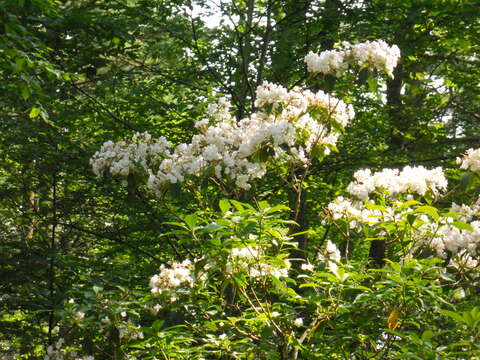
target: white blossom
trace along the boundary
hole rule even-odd
[[[143,339],[144,335],[142,330],[141,332],[141,327],[130,322],[124,322],[117,325],[117,329],[119,334],[120,339],[133,339],[131,340],[139,339]]]
[[[237,271],[243,271],[247,272],[249,276],[255,279],[267,276],[273,276],[277,278],[283,278],[288,277],[288,272],[291,265],[289,260],[284,260],[284,266],[274,265],[267,262],[263,253],[263,249],[257,246],[249,246],[241,248],[233,248],[229,256],[226,269],[228,273],[233,273]]]
[[[301,269],[305,271],[313,271],[314,269],[313,265],[309,263],[304,263],[301,265]]]
[[[328,240],[324,250],[318,254],[318,260],[326,263],[328,268],[333,272],[335,273],[338,269],[338,267],[337,263],[339,263],[341,259],[341,255],[339,250],[335,244],[329,240]]]
[[[308,72],[315,73],[331,74],[335,74],[339,72],[339,70],[346,68],[347,64],[345,60],[345,56],[349,54],[345,51],[339,50],[327,50],[317,54],[311,51],[306,55],[305,60],[307,67]]]
[[[362,67],[367,67],[385,71],[391,77],[393,77],[393,71],[397,64],[400,57],[400,49],[395,45],[390,46],[383,40],[369,41],[353,45],[346,43],[343,44],[342,48],[333,50],[327,50],[318,54],[311,52],[305,57],[308,72],[316,73],[331,74],[335,75],[347,68],[349,62],[353,62]]]
[[[347,189],[349,193],[362,200],[368,200],[370,194],[379,191],[385,191],[389,197],[395,197],[400,194],[413,194],[424,195],[429,191],[435,195],[447,188],[448,183],[441,167],[438,167],[432,170],[427,169],[422,166],[414,167],[407,166],[401,171],[394,169],[386,169],[372,174],[369,169],[357,171],[354,175],[355,181],[349,184]]]
[[[435,249],[438,255],[442,257],[446,256],[445,250],[455,255],[462,253],[463,250],[471,254],[475,254],[480,244],[480,221],[474,221],[469,224],[472,227],[473,231],[460,229],[452,225],[443,225],[438,228],[437,233],[430,241],[427,241],[427,245]]]
[[[455,203],[452,203],[450,210],[451,211],[457,213],[458,217],[461,221],[468,222],[479,215],[480,213],[480,197],[471,205],[464,205],[466,204],[459,205]]]
[[[472,149],[472,148],[467,150],[462,158],[457,158],[457,163],[460,164],[460,168],[462,169],[469,170],[475,172],[476,172],[480,171],[480,148],[478,149]]]
[[[170,263],[170,267],[168,269],[163,263],[160,267],[160,273],[155,275],[150,279],[151,292],[154,294],[160,294],[164,292],[168,293],[175,294],[175,290],[181,286],[190,286],[193,284],[193,280],[191,270],[192,265],[189,260],[185,260],[181,263],[175,262]]]
[[[296,318],[294,321],[294,325],[297,327],[299,327],[303,326],[303,319],[301,318]]]
[[[76,351],[70,351],[65,348],[63,348],[65,344],[65,340],[61,337],[56,343],[47,347],[46,351],[46,355],[44,356],[44,360],[62,360],[66,359],[83,360],[94,360],[94,357],[92,356],[77,357]]]
[[[364,203],[359,201],[354,201],[340,196],[328,204],[327,208],[333,220],[343,219],[348,220],[349,226],[352,229],[359,227],[363,224],[374,224],[380,221],[391,220],[395,218],[394,210],[390,207],[386,207],[386,211],[372,210],[366,208]]]
[[[357,61],[360,66],[372,66],[380,70],[384,70],[389,76],[393,76],[393,71],[397,64],[398,60],[400,57],[400,50],[397,45],[389,46],[384,40],[379,40],[375,41],[368,41],[351,46],[351,56]]]
[[[74,320],[78,322],[79,321],[80,321],[85,317],[85,313],[80,311],[76,311],[78,312],[74,312],[73,317]]]

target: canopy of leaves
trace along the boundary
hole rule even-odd
[[[336,238],[348,253],[349,239],[324,223],[318,214],[333,197],[343,192],[354,171],[360,168],[402,167],[411,164],[451,166],[458,154],[480,142],[479,35],[478,3],[473,0],[329,0],[321,1],[233,0],[229,1],[89,0],[0,0],[0,287],[0,358],[44,359],[47,347],[63,336],[85,352],[103,359],[139,358],[192,359],[198,358],[251,359],[319,358],[385,358],[383,351],[396,351],[396,358],[441,359],[479,358],[479,312],[472,300],[449,301],[459,290],[449,283],[458,280],[470,297],[478,296],[478,289],[465,283],[479,276],[465,270],[458,279],[445,279],[441,286],[430,272],[443,265],[427,258],[403,267],[394,262],[376,271],[357,261],[368,256],[368,245],[358,246],[346,281],[322,270],[309,281],[285,284],[276,278],[255,288],[264,298],[256,300],[272,308],[255,314],[243,278],[214,274],[218,286],[199,290],[195,299],[201,321],[183,313],[180,306],[153,314],[144,308],[154,306],[147,280],[161,265],[210,252],[220,259],[229,246],[263,236],[287,245],[271,250],[269,262],[282,261],[287,254],[313,259],[328,237]],[[187,141],[195,134],[194,122],[203,118],[208,104],[223,95],[232,100],[237,121],[255,110],[255,88],[266,81],[327,91],[354,104],[357,115],[332,156],[312,164],[312,171],[294,187],[285,186],[298,180],[298,174],[275,167],[247,193],[235,195],[241,202],[218,202],[233,194],[219,189],[208,178],[195,190],[173,186],[165,200],[155,200],[142,188],[142,179],[130,178],[126,187],[114,178],[99,180],[92,172],[88,161],[105,141],[126,139],[138,131],[166,137],[175,145]],[[307,76],[303,59],[308,52],[331,49],[343,41],[353,42],[380,39],[399,46],[403,57],[391,80],[367,70],[338,79],[328,76]],[[455,169],[449,174],[460,190],[437,206],[447,208],[446,200],[469,203],[477,190],[475,177],[465,178]],[[284,331],[288,319],[272,320],[272,312],[283,310],[305,316],[306,332],[301,343]],[[123,341],[121,326],[133,326],[144,328],[144,341]],[[235,334],[230,342],[202,334],[205,329],[220,335],[225,331]],[[303,244],[300,253],[293,252],[291,241]],[[74,313],[87,313],[85,321],[75,321]],[[274,335],[291,342],[268,340]],[[227,331],[219,324],[229,318]]]

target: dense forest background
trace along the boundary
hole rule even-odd
[[[108,1],[0,0],[0,288],[0,359],[43,359],[46,349],[60,337],[76,336],[84,348],[101,359],[129,358],[121,349],[118,333],[109,332],[111,348],[99,349],[91,328],[57,328],[68,312],[70,298],[85,305],[84,313],[106,305],[121,310],[133,307],[133,303],[150,295],[148,280],[165,261],[186,259],[197,249],[167,224],[194,212],[218,211],[218,200],[231,197],[252,204],[263,200],[292,207],[292,196],[277,178],[281,176],[274,168],[264,180],[242,194],[221,191],[208,184],[201,194],[172,187],[165,195],[165,200],[155,200],[133,178],[125,188],[117,178],[99,179],[93,174],[89,160],[105,141],[129,139],[134,133],[147,131],[155,137],[164,136],[176,145],[187,140],[196,132],[194,123],[204,117],[208,104],[223,96],[231,100],[238,121],[255,110],[255,89],[266,80],[291,88],[301,86],[348,94],[348,101],[354,105],[357,115],[338,144],[339,151],[314,165],[301,200],[300,228],[316,230],[301,254],[312,253],[325,240],[326,230],[317,214],[348,185],[355,170],[413,165],[453,167],[456,156],[480,143],[479,50],[480,27],[478,2],[471,0],[286,0],[233,0],[229,1],[187,0],[128,0]],[[355,89],[347,89],[349,81],[331,76],[310,77],[303,59],[311,51],[328,50],[345,40],[351,43],[379,38],[399,46],[402,56],[392,78],[375,81],[363,71],[355,80]],[[156,316],[139,314],[141,326],[150,327]],[[174,314],[162,314],[170,324],[181,322]]]

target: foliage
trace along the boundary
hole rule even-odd
[[[454,165],[455,158],[478,142],[478,18],[475,0],[370,1],[336,0],[314,1],[157,1],[153,0],[103,1],[0,0],[0,78],[2,83],[0,143],[0,358],[137,359],[480,359],[480,310],[478,304],[478,168]],[[278,122],[289,104],[265,103],[255,90],[266,81],[280,83],[289,94],[297,93],[295,86],[328,93],[355,107],[356,116],[347,127],[332,121],[329,107],[308,110],[314,121],[326,124],[339,138],[336,145],[315,144],[306,163],[291,162],[293,142],[281,144],[268,137],[247,158],[265,168],[252,176],[249,191],[243,191],[224,174],[218,177],[213,166],[187,181],[167,184],[156,193],[147,187],[149,169],[136,162],[129,176],[95,178],[88,161],[105,141],[131,138],[134,133],[148,131],[154,139],[164,136],[175,146],[189,141],[213,103],[225,95],[231,102],[230,125],[262,113]],[[342,74],[306,74],[304,58],[310,51],[341,49],[344,40],[354,44],[379,39],[399,46],[403,58],[389,78],[380,67],[350,67]],[[405,192],[391,191],[393,175],[361,199],[351,192],[350,182],[362,184],[354,170],[371,167],[371,179],[381,168],[420,164],[431,170],[441,165],[450,184],[448,191],[428,185],[426,191],[411,191],[424,177],[416,175]],[[306,144],[313,130],[302,131],[296,116],[288,121],[295,129],[295,147]],[[211,25],[212,13],[219,23]]]

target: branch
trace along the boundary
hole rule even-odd
[[[134,66],[142,68],[148,71],[160,76],[169,81],[173,83],[183,85],[191,89],[207,93],[208,89],[196,86],[180,79],[178,79],[163,71],[161,71],[150,65],[145,64],[145,62],[124,56],[119,55],[118,58],[128,64]]]
[[[74,81],[70,81],[73,88],[84,95],[91,101],[97,105],[113,119],[118,122],[125,126],[128,129],[140,132],[142,131],[141,129],[137,128],[126,121],[120,118],[109,110],[106,105],[105,105],[98,100],[87,92],[79,87]]]
[[[268,46],[270,42],[272,33],[272,26],[271,22],[272,12],[271,8],[272,6],[272,0],[270,0],[267,5],[267,24],[265,32],[262,41],[263,41],[261,49],[261,53],[260,58],[259,67],[257,75],[257,86],[261,85],[264,70],[266,62],[266,58]]]
[[[203,54],[199,46],[199,42],[197,29],[195,23],[195,18],[190,14],[189,16],[190,20],[190,24],[193,42],[193,47],[192,49],[203,64],[208,72],[212,77],[215,82],[221,87],[225,88],[231,96],[232,100],[237,106],[241,107],[242,105],[235,92],[233,88],[224,83],[220,82],[221,77],[210,65],[209,61],[207,59]]]
[[[59,223],[57,224],[70,228],[95,236],[99,238],[107,239],[126,246],[143,254],[157,262],[161,264],[166,264],[166,262],[153,255],[142,249],[135,246],[128,242],[117,237],[113,236],[109,234],[104,234],[78,226],[78,225],[66,223]]]
[[[471,116],[476,119],[479,120],[480,120],[480,114],[478,114],[472,111],[467,109],[463,106],[457,103],[454,103],[450,105],[454,106],[453,107],[460,110],[464,113]]]

